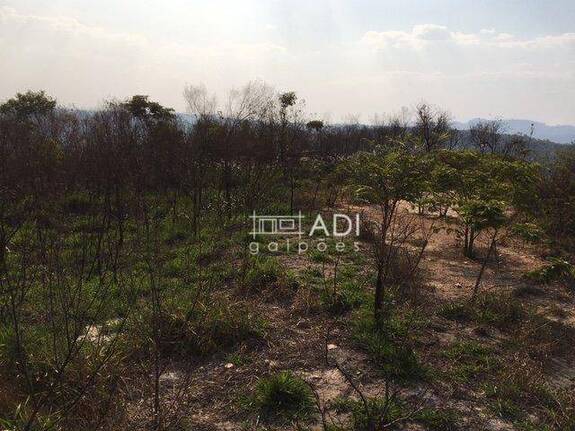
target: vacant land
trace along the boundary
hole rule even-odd
[[[107,104],[102,110],[87,114],[61,108],[43,92],[20,94],[0,106],[0,428],[10,430],[356,430],[573,430],[575,425],[575,270],[573,259],[575,231],[575,152],[569,147],[543,166],[532,159],[523,139],[507,140],[497,133],[497,124],[480,124],[474,132],[474,149],[461,147],[445,113],[424,104],[418,108],[414,125],[395,120],[380,126],[327,126],[317,119],[304,122],[295,92],[276,94],[253,82],[231,96],[230,112],[207,111],[205,88],[188,88],[186,94],[197,123],[183,125],[172,111],[142,96]],[[304,217],[304,236],[296,238],[282,229],[269,235],[251,223],[254,216]],[[341,237],[335,236],[338,217],[359,223]]]
[[[481,300],[474,306],[467,305],[482,262],[462,257],[460,243],[448,230],[454,221],[415,215],[442,228],[431,238],[421,270],[420,283],[408,301],[400,303],[394,311],[391,340],[413,349],[414,357],[390,354],[384,341],[371,338],[369,317],[374,277],[370,270],[368,246],[363,243],[361,252],[339,255],[267,253],[266,262],[273,262],[274,276],[258,290],[257,295],[244,299],[232,285],[225,289],[230,297],[248,305],[265,323],[261,340],[239,343],[233,352],[219,355],[190,370],[187,364],[172,364],[162,378],[166,391],[186,384],[186,402],[195,407],[186,419],[197,429],[287,429],[299,428],[323,429],[318,411],[293,423],[266,424],[252,398],[262,378],[289,370],[308,384],[314,392],[329,429],[362,429],[361,397],[383,403],[387,385],[398,396],[388,418],[389,422],[397,420],[395,429],[468,430],[568,429],[573,419],[575,375],[575,299],[572,290],[560,283],[537,285],[524,277],[530,270],[546,266],[544,247],[530,245],[511,235],[499,243],[497,256],[489,264],[483,279]],[[279,280],[287,273],[295,286],[285,286]],[[371,208],[354,208],[368,212]]]

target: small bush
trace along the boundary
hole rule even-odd
[[[491,404],[492,410],[501,418],[514,421],[520,419],[524,417],[524,413],[520,405],[519,407],[513,400],[506,398],[498,396],[494,389],[490,389],[487,393],[493,397],[494,399]]]
[[[165,276],[175,278],[182,276],[185,272],[188,265],[184,256],[176,256],[175,258],[167,262],[164,266],[163,271]]]
[[[472,315],[469,305],[464,303],[459,303],[451,302],[444,305],[439,309],[438,313],[440,316],[452,321],[465,322],[472,320]]]
[[[532,243],[536,243],[541,241],[543,237],[543,230],[539,228],[536,224],[532,223],[520,223],[513,225],[511,231],[514,235],[519,237],[525,241]]]
[[[62,203],[63,210],[68,213],[74,215],[84,215],[88,213],[92,208],[92,203],[88,195],[83,193],[72,193],[65,197]]]
[[[259,257],[252,260],[251,264],[244,276],[243,281],[243,287],[246,291],[254,293],[259,293],[271,287],[275,289],[274,294],[274,298],[285,297],[289,293],[293,293],[298,287],[298,283],[291,274],[285,272],[278,262],[272,258],[265,258]]]
[[[530,376],[515,372],[506,376],[507,378],[500,382],[487,384],[485,390],[487,397],[491,399],[491,407],[497,415],[505,419],[512,420],[524,419],[526,415],[525,406],[536,407],[553,407],[555,402],[547,387]]]
[[[479,375],[484,374],[492,370],[497,363],[497,360],[490,349],[483,346],[475,342],[461,342],[452,345],[443,352],[443,356],[450,360],[450,364],[452,369],[451,374],[455,380],[461,383],[466,383],[472,379],[476,379]]]
[[[29,419],[30,412],[34,409],[29,399],[24,402],[17,405],[16,409],[7,414],[3,414],[0,418],[0,428],[5,431],[20,430],[26,429]],[[63,429],[60,425],[61,415],[57,413],[47,414],[40,412],[36,419],[36,423],[32,426],[31,430],[35,431],[50,429],[56,431],[60,431]]]
[[[519,358],[506,364],[485,386],[485,393],[489,400],[491,409],[499,416],[505,419],[517,422],[521,421],[527,425],[531,412],[537,412],[537,417],[544,423],[552,423],[558,426],[560,422],[572,420],[573,416],[569,417],[569,409],[561,410],[564,405],[569,405],[570,400],[562,400],[560,395],[553,392],[547,383],[545,375],[535,366],[523,358]],[[571,429],[560,426],[556,429]],[[545,429],[541,425],[538,429]]]
[[[420,272],[417,271],[416,264],[417,261],[416,252],[403,248],[398,247],[391,255],[390,258],[389,272],[387,275],[387,280],[391,285],[395,286],[398,293],[402,296],[413,296],[422,284],[422,280]],[[421,248],[421,243],[416,246]]]
[[[343,413],[351,413],[352,419],[352,429],[356,431],[369,431],[378,426],[385,426],[398,419],[404,415],[404,406],[395,399],[386,400],[382,398],[367,398],[367,408],[360,400],[346,399],[339,399],[334,400],[333,405],[338,412]]]
[[[381,370],[386,377],[402,381],[411,381],[425,377],[425,370],[419,362],[417,356],[412,348],[408,337],[410,326],[407,319],[400,316],[393,316],[378,324],[376,322],[370,310],[362,310],[354,323],[354,337],[359,346],[368,352],[374,362]]]
[[[202,357],[223,351],[230,350],[245,341],[263,339],[264,322],[248,309],[238,304],[230,304],[219,298],[220,304],[216,303],[214,297],[214,303],[209,305],[205,304],[198,306],[196,311],[189,315],[179,310],[174,310],[162,313],[159,320],[161,341],[161,347],[164,355],[175,357],[185,357],[190,355]],[[149,341],[151,328],[152,316],[148,313],[140,316],[134,323],[132,342],[135,350],[145,351],[150,348]]]
[[[326,263],[331,262],[331,258],[327,252],[322,252],[314,248],[310,253],[310,258],[313,262],[320,263]]]
[[[254,313],[236,306],[224,307],[226,308],[218,307],[205,314],[204,318],[194,322],[195,328],[194,332],[199,336],[197,340],[200,351],[205,354],[232,348],[241,342],[250,339],[259,339],[263,338],[264,323]]]
[[[334,294],[333,290],[328,288],[323,290],[321,296],[323,307],[330,312],[336,314],[342,314],[360,306],[366,302],[366,297],[365,292],[363,292],[361,288],[352,283],[344,283]]]
[[[447,319],[462,322],[472,322],[489,325],[504,329],[521,321],[525,316],[526,312],[520,302],[514,297],[504,294],[497,295],[489,294],[483,294],[473,303],[449,303],[440,308],[438,314]]]
[[[307,419],[312,415],[315,409],[314,397],[308,385],[302,380],[289,371],[283,371],[278,374],[261,379],[258,383],[255,392],[254,403],[258,411],[265,420],[272,421],[278,420],[283,421],[297,419]]]
[[[415,415],[414,420],[425,426],[428,431],[454,431],[458,429],[457,425],[459,416],[456,410],[450,409],[437,410],[429,408],[425,408]]]
[[[269,258],[258,258],[253,260],[253,263],[246,273],[244,280],[244,286],[249,290],[260,290],[278,281],[281,273],[280,268],[276,260]]]
[[[547,284],[556,281],[565,281],[571,284],[575,284],[575,266],[563,259],[555,257],[549,258],[549,264],[541,268],[526,273],[526,277],[538,283]]]
[[[487,294],[480,297],[475,306],[476,319],[479,323],[491,325],[504,329],[511,325],[517,324],[525,317],[526,313],[521,303],[514,298],[507,295],[491,295]]]
[[[170,223],[165,226],[163,233],[162,233],[164,241],[168,244],[175,244],[183,241],[189,238],[192,234],[192,230],[190,226],[186,224],[178,223]]]

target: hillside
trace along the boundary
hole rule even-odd
[[[339,257],[335,253],[328,256],[268,253],[266,259],[273,264],[275,277],[254,295],[242,296],[231,286],[224,288],[225,295],[250,305],[267,324],[260,342],[243,342],[231,353],[220,355],[191,370],[183,363],[172,364],[161,379],[166,390],[177,390],[195,410],[186,419],[196,430],[227,430],[250,429],[262,420],[243,399],[249,399],[261,376],[289,370],[307,382],[315,392],[327,426],[338,426],[342,429],[359,429],[361,396],[383,403],[387,383],[391,393],[398,394],[387,420],[401,419],[393,429],[406,430],[523,430],[541,421],[559,421],[570,410],[575,382],[575,305],[573,291],[561,283],[542,286],[524,279],[527,271],[546,266],[544,247],[530,245],[515,237],[506,235],[499,245],[497,258],[490,262],[482,286],[483,295],[477,312],[465,308],[482,263],[461,257],[461,244],[449,231],[456,220],[438,221],[435,217],[417,215],[404,205],[401,215],[424,223],[422,229],[432,223],[441,229],[430,241],[421,271],[415,304],[402,303],[394,313],[394,332],[406,324],[406,332],[393,335],[413,347],[418,360],[416,368],[406,357],[398,356],[392,373],[411,373],[393,384],[382,376],[381,363],[387,354],[378,340],[368,338],[366,309],[373,294],[367,244],[362,244],[362,251]],[[333,289],[339,291],[345,302],[335,309],[325,293]],[[299,425],[324,430],[318,415],[314,419],[301,421]],[[295,290],[281,284],[285,270],[299,286]],[[294,429],[292,425],[268,425],[261,429]],[[354,207],[359,211],[377,217],[375,209]],[[563,393],[567,398],[560,401],[551,393]],[[416,369],[420,377],[414,379]]]
[[[546,140],[532,138],[532,140],[523,135],[519,135],[524,139],[527,144],[526,147],[529,153],[529,157],[536,161],[543,163],[547,163],[551,159],[555,157],[556,152],[573,145],[569,144],[563,144]],[[470,141],[470,135],[468,130],[458,130],[458,148],[470,149],[474,148]],[[509,141],[513,139],[518,135],[504,133],[501,138],[505,141]]]
[[[529,136],[532,134],[533,138],[542,141],[549,141],[561,144],[572,144],[575,140],[575,126],[569,125],[555,125],[551,126],[541,122],[517,119],[504,119],[503,122],[506,128],[506,132],[511,135],[515,134]],[[454,126],[460,130],[468,130],[472,125],[485,120],[479,118],[475,118],[465,122],[454,122]]]
[[[319,120],[303,121],[295,92],[261,95],[266,87],[245,86],[237,111],[198,113],[194,124],[183,124],[173,110],[139,94],[85,115],[62,108],[44,92],[18,94],[0,107],[0,426],[9,431],[63,431],[320,430],[324,431],[441,430],[572,430],[575,424],[574,372],[575,324],[575,151],[567,145],[543,166],[498,138],[480,151],[458,147],[446,114],[421,104],[414,126],[392,121],[373,128],[356,124],[326,126]],[[203,91],[188,93],[204,101]]]

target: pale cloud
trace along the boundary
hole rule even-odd
[[[415,25],[410,31],[369,31],[364,34],[360,42],[376,50],[383,50],[387,48],[403,48],[422,49],[440,43],[448,42],[461,46],[470,45],[495,48],[521,48],[525,49],[548,48],[575,48],[575,33],[566,33],[555,35],[547,35],[526,40],[504,32],[498,32],[494,29],[483,29],[476,33],[468,33],[450,30],[444,26],[432,24]]]
[[[286,20],[286,7],[282,6],[280,16],[251,14],[238,19],[245,7],[221,15],[211,3],[203,10],[197,6],[173,6],[173,11],[153,26],[149,23],[164,9],[155,4],[142,7],[138,22],[127,0],[111,4],[118,9],[109,14],[93,6],[91,11],[83,14],[73,7],[25,7],[25,0],[7,7],[0,6],[0,101],[26,89],[44,89],[65,104],[74,103],[82,107],[96,107],[103,99],[145,94],[178,110],[184,110],[182,91],[187,83],[204,83],[222,98],[226,90],[260,77],[280,91],[293,90],[306,99],[309,112],[333,112],[335,122],[350,113],[363,113],[365,119],[373,112],[392,111],[424,100],[441,105],[460,118],[490,114],[575,123],[575,112],[572,101],[575,96],[575,33],[519,33],[483,24],[484,30],[469,31],[470,26],[456,27],[430,23],[404,28],[387,25],[393,31],[369,31],[364,25],[350,19],[349,13],[326,15],[321,7],[321,13],[300,14]],[[330,21],[336,16],[342,19],[339,23]],[[196,25],[192,19],[202,16]]]
[[[575,92],[575,33],[548,34],[525,37],[488,28],[475,32],[467,32],[432,24],[415,25],[409,30],[367,31],[359,41],[359,50],[373,61],[370,73],[354,77],[352,88],[357,92],[363,87],[371,89],[371,93],[364,92],[363,101],[372,93],[390,100],[411,100],[426,99],[443,105],[460,115],[477,116],[483,113],[496,115],[503,113],[508,116],[531,118],[550,116],[564,122],[573,122],[575,113],[572,102]]]
[[[436,25],[432,24],[415,25],[412,31],[412,35],[415,39],[422,40],[446,40],[451,38],[451,34],[445,26]]]
[[[400,48],[404,47],[421,48],[424,46],[423,41],[417,39],[412,32],[394,31],[383,31],[385,32],[367,31],[361,40],[362,43],[374,49],[383,50],[389,48]]]
[[[74,18],[65,16],[49,16],[27,15],[18,13],[15,8],[7,7],[0,7],[0,23],[4,28],[3,33],[6,33],[7,26],[17,27],[25,31],[36,30],[40,31],[57,32],[74,36],[105,40],[122,43],[133,46],[143,46],[147,44],[147,40],[144,36],[137,34],[109,32],[102,28],[83,24]]]
[[[414,26],[410,32],[400,31],[382,31],[384,32],[370,31],[366,32],[360,42],[377,49],[410,47],[416,49],[424,48],[427,44],[440,41],[453,40],[455,39],[456,34],[451,32],[444,26],[432,24],[423,24]]]
[[[268,41],[241,42],[237,41],[215,41],[211,43],[185,43],[168,39],[156,40],[140,33],[112,31],[101,27],[87,24],[68,16],[46,16],[20,13],[14,8],[0,6],[0,67],[3,71],[3,79],[0,85],[0,99],[29,88],[41,88],[53,93],[66,103],[77,103],[90,106],[104,98],[122,97],[139,92],[154,94],[160,99],[173,106],[182,106],[181,93],[186,82],[198,81],[211,82],[223,87],[229,87],[237,84],[238,80],[247,81],[257,76],[257,71],[271,65],[287,61],[289,54],[285,48],[279,44]]]
[[[61,16],[52,17],[20,14],[13,8],[7,7],[0,7],[0,23],[3,27],[0,32],[5,37],[9,31],[20,30],[28,32],[44,32],[47,37],[55,33],[82,38],[86,42],[90,39],[113,42],[131,49],[142,48],[159,51],[168,50],[172,53],[189,54],[202,54],[208,56],[226,56],[232,54],[243,57],[245,56],[252,57],[259,54],[285,53],[287,49],[277,44],[264,42],[246,43],[217,43],[210,45],[200,45],[202,46],[164,43],[155,43],[151,41],[144,35],[135,33],[117,33],[95,26],[86,25],[71,17]],[[89,45],[83,48],[90,49]]]

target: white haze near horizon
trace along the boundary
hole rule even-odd
[[[358,114],[361,122],[368,122],[375,113],[392,113],[425,100],[451,112],[455,119],[464,120],[475,117],[524,118],[554,124],[575,124],[575,3],[571,0],[546,1],[488,0],[385,1],[377,0],[259,0],[237,1],[143,0],[0,0],[0,101],[28,89],[44,89],[62,103],[83,108],[95,108],[107,99],[143,94],[183,112],[185,108],[182,92],[185,85],[202,83],[222,97],[225,90],[259,78],[280,91],[293,90],[306,101],[306,112],[337,122]]]

